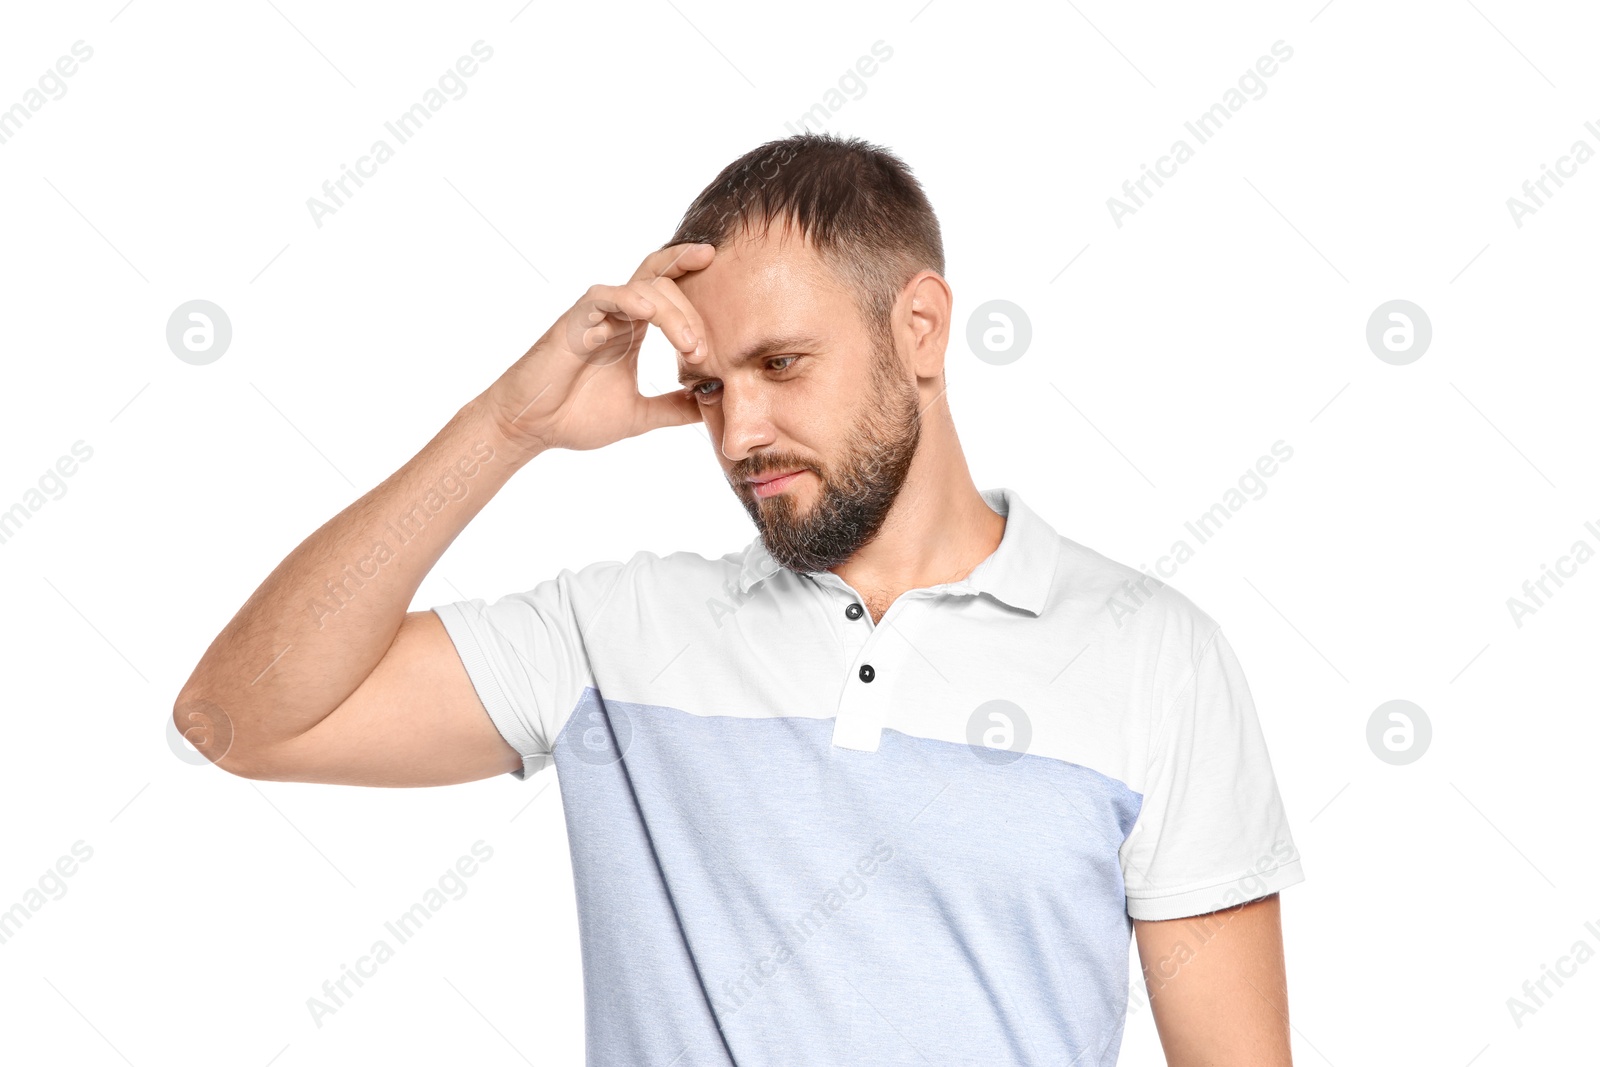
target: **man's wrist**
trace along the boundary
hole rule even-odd
[[[472,399],[458,413],[457,418],[476,439],[481,438],[489,442],[498,460],[511,465],[513,469],[519,468],[540,454],[546,448],[530,435],[516,433],[508,426],[505,418],[485,392]]]

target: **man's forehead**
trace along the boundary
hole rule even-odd
[[[835,290],[839,287],[812,243],[788,231],[775,228],[764,233],[743,233],[719,249],[711,265],[678,278],[678,285],[685,293],[700,292],[704,300],[765,300],[777,296],[801,297],[812,289]]]
[[[736,359],[766,352],[812,348],[824,342],[843,321],[839,307],[852,299],[809,242],[790,233],[778,239],[775,230],[753,237],[743,234],[720,250],[708,267],[682,276],[675,282],[700,315],[709,334],[707,359],[692,373],[679,358],[680,378],[697,379],[717,372],[706,366]]]

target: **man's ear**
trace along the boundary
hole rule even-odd
[[[916,376],[920,379],[939,379],[943,373],[945,352],[948,342],[953,299],[948,283],[935,271],[925,270],[912,278],[902,292],[901,320],[909,338],[911,357]]]

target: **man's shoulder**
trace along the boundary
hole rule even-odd
[[[1060,534],[1060,554],[1056,577],[1059,595],[1072,611],[1099,620],[1121,636],[1183,650],[1191,656],[1219,629],[1217,621],[1181,590],[1152,571],[1134,567]]]
[[[1153,731],[1160,715],[1184,689],[1205,660],[1208,647],[1220,636],[1220,624],[1188,595],[1153,571],[1130,566],[1063,536],[1061,562],[1056,575],[1060,608],[1066,613],[1066,629],[1072,646],[1093,653],[1084,660],[1085,669],[1097,665],[1116,686],[1125,686],[1129,678],[1140,679],[1138,705],[1146,710]]]
[[[576,568],[564,568],[561,575],[576,591],[586,594],[612,595],[620,585],[633,591],[634,595],[654,599],[674,593],[714,593],[735,582],[744,564],[747,548],[740,548],[713,558],[690,550],[677,550],[663,554],[641,548],[624,559],[614,557],[588,562]]]

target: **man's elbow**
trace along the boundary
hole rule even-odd
[[[210,762],[231,774],[246,778],[259,778],[263,770],[247,758],[247,747],[241,743],[233,720],[220,705],[209,697],[185,690],[176,698],[172,719],[177,734]]]

